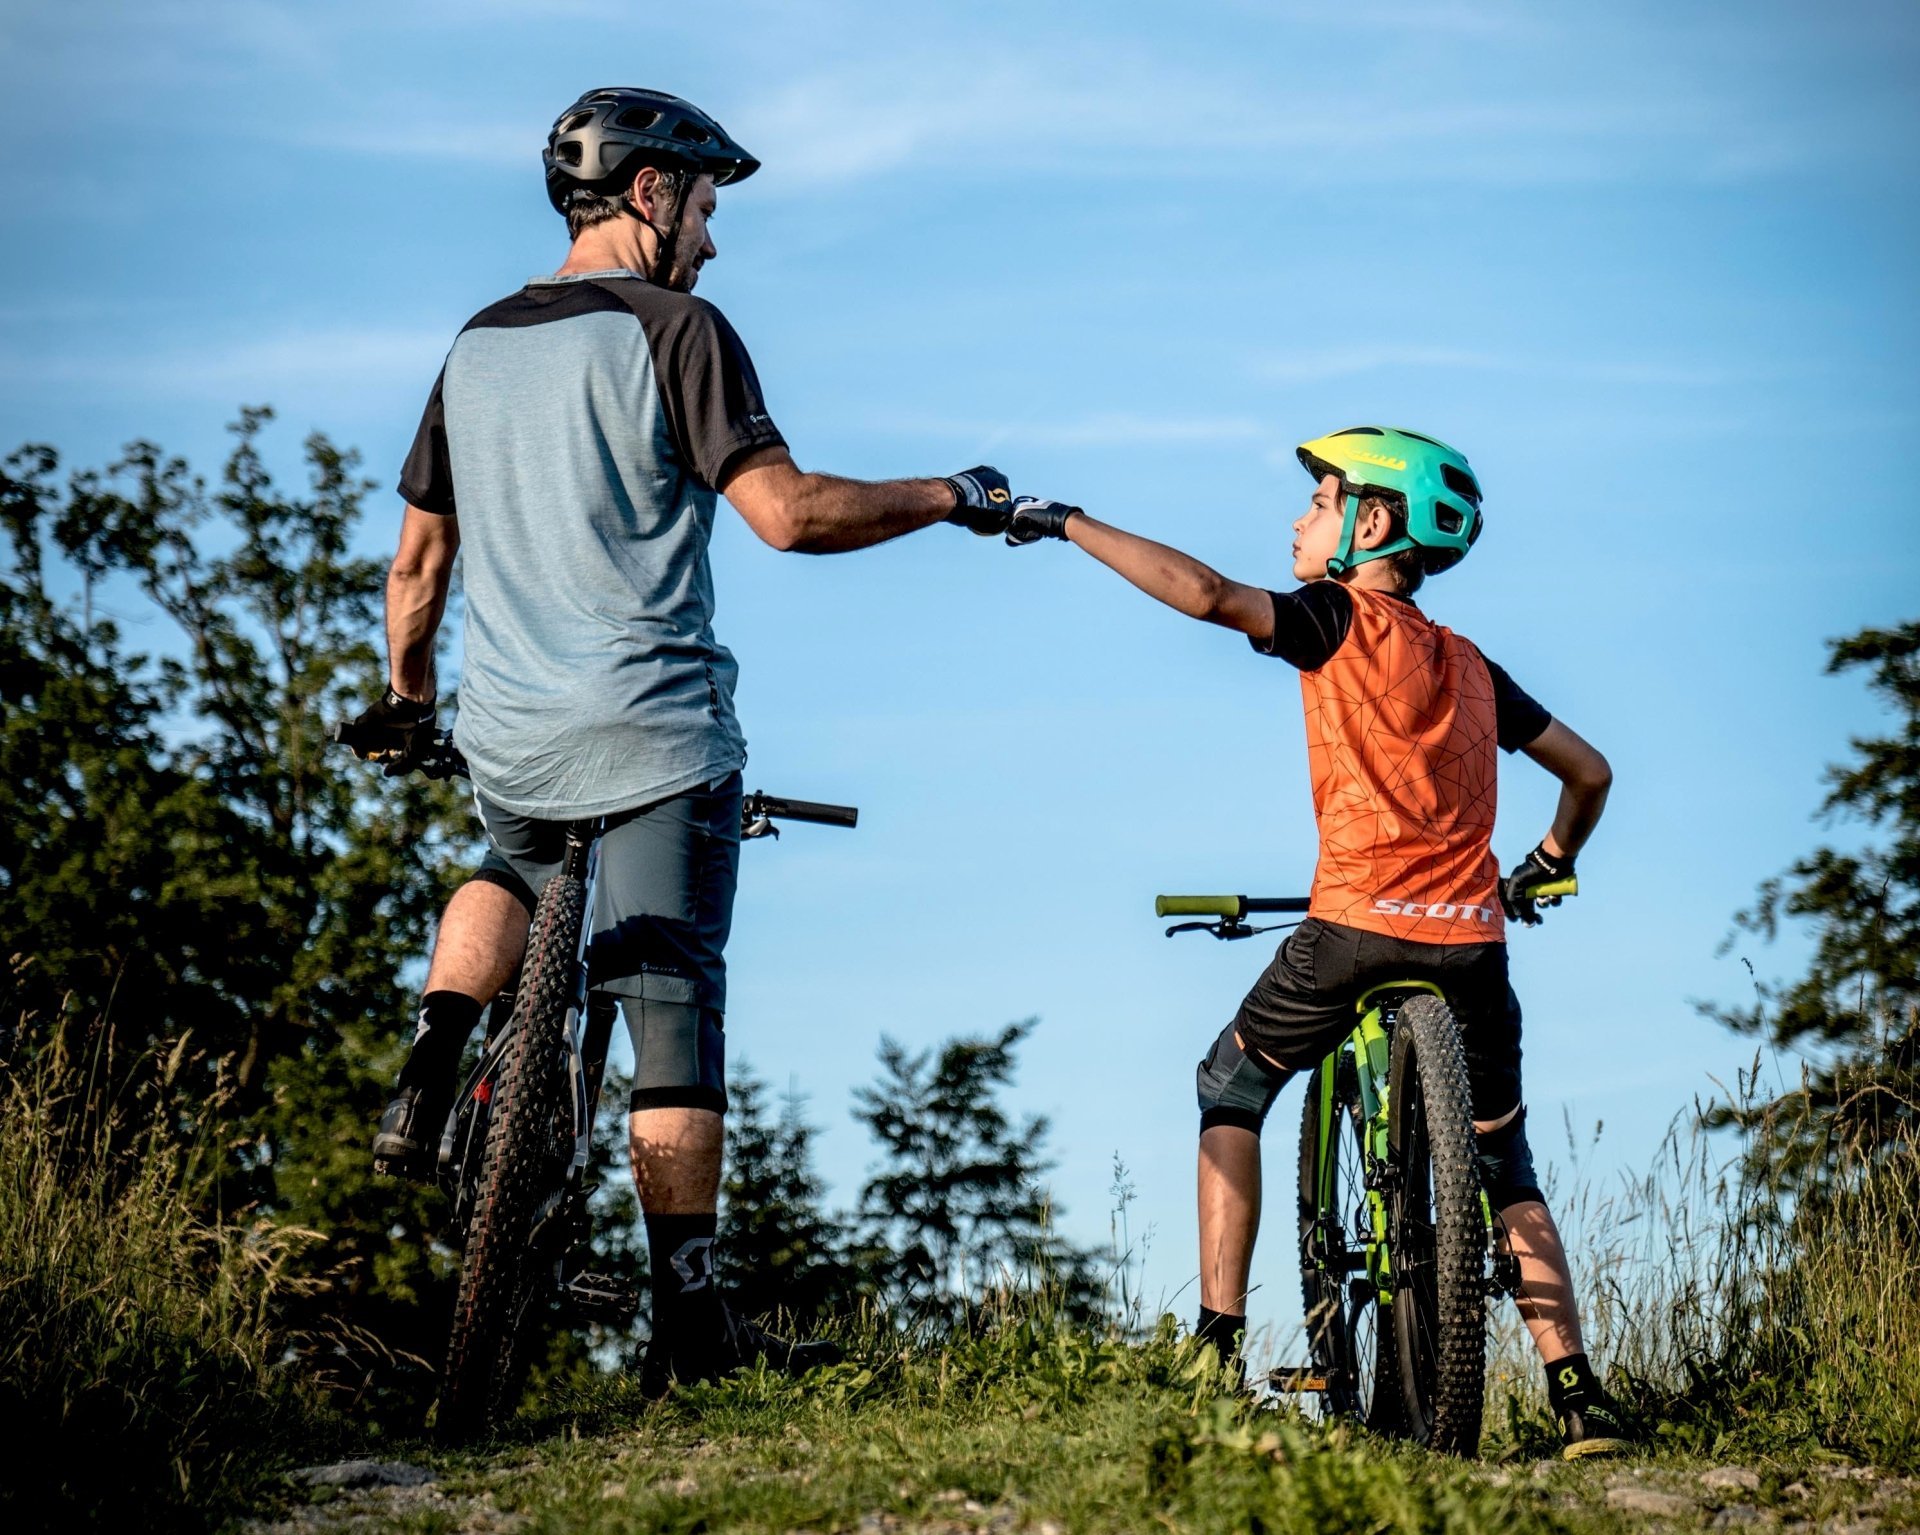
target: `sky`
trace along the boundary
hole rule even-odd
[[[872,478],[1000,465],[1015,484],[1188,549],[1238,579],[1287,585],[1288,526],[1311,491],[1294,444],[1357,421],[1411,426],[1462,447],[1486,486],[1487,534],[1421,601],[1611,758],[1617,782],[1574,903],[1513,943],[1536,1149],[1568,1174],[1569,1125],[1594,1177],[1642,1166],[1670,1121],[1753,1057],[1692,1004],[1750,996],[1748,973],[1790,975],[1804,939],[1719,947],[1756,884],[1838,829],[1815,824],[1822,768],[1879,719],[1858,678],[1822,675],[1828,638],[1916,617],[1920,551],[1907,484],[1919,445],[1920,13],[1908,4],[1507,3],[883,4],[871,0],[616,8],[554,0],[305,5],[246,0],[77,6],[13,0],[0,9],[0,446],[43,440],[84,466],[143,436],[213,472],[239,404],[274,404],[268,460],[292,479],[309,430],[358,448],[378,481],[359,548],[390,551],[400,508],[390,489],[440,361],[462,321],[565,256],[537,159],[551,120],[585,88],[641,83],[698,101],[766,163],[751,183],[723,191],[701,292],[734,321],[801,466]],[[750,789],[859,804],[857,832],[801,827],[747,850],[730,960],[732,1058],[806,1094],[834,1199],[853,1200],[871,1151],[847,1110],[884,1033],[920,1048],[1036,1015],[1013,1101],[1050,1119],[1051,1182],[1070,1237],[1107,1241],[1114,1157],[1128,1167],[1149,1298],[1193,1308],[1193,1065],[1271,954],[1271,943],[1162,938],[1156,891],[1304,892],[1315,854],[1297,681],[1237,639],[1159,608],[1065,545],[1012,550],[946,526],[844,558],[777,555],[726,514],[714,546],[720,638],[739,656]],[[1517,860],[1548,826],[1555,786],[1519,757],[1504,767],[1497,852]],[[1288,1216],[1275,1205],[1256,1267],[1255,1323],[1297,1321]],[[1289,1184],[1297,1087],[1276,1108],[1268,1176]]]

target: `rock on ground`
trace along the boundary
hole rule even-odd
[[[347,1489],[383,1486],[409,1487],[422,1485],[437,1480],[436,1473],[428,1469],[399,1462],[387,1462],[361,1459],[322,1466],[301,1468],[291,1473],[292,1479],[311,1487],[329,1487]]]

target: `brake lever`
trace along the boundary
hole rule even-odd
[[[1223,918],[1216,923],[1192,922],[1173,925],[1165,929],[1165,936],[1169,938],[1179,933],[1191,931],[1205,931],[1223,942],[1248,938],[1263,933],[1296,927],[1298,923],[1284,923],[1255,927],[1233,919]]]
[[[1252,936],[1257,930],[1243,923],[1224,918],[1215,923],[1192,922],[1173,925],[1166,929],[1165,934],[1169,938],[1181,932],[1194,931],[1204,931],[1221,940],[1232,940]]]

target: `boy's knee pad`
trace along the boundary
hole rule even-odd
[[[717,1010],[686,1003],[666,1002],[622,996],[620,1000],[632,1042],[634,1061],[633,1085],[629,1103],[630,1111],[657,1108],[698,1108],[724,1114],[727,1104],[724,1081],[724,1016]]]
[[[1195,1073],[1202,1132],[1217,1125],[1235,1126],[1259,1133],[1270,1108],[1288,1078],[1288,1074],[1268,1068],[1249,1057],[1237,1041],[1231,1024],[1218,1036]]]
[[[1508,1123],[1495,1130],[1476,1136],[1476,1162],[1480,1178],[1493,1208],[1498,1211],[1523,1202],[1544,1202],[1525,1131],[1526,1110],[1523,1105]]]

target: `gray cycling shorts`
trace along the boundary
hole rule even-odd
[[[611,816],[601,844],[588,968],[592,988],[619,997],[634,1047],[634,1108],[678,1106],[724,1109],[725,950],[737,886],[742,787],[737,771],[707,787]],[[474,877],[510,889],[531,909],[548,879],[559,869],[564,850],[566,823],[529,818],[503,810],[475,793],[490,847]]]

